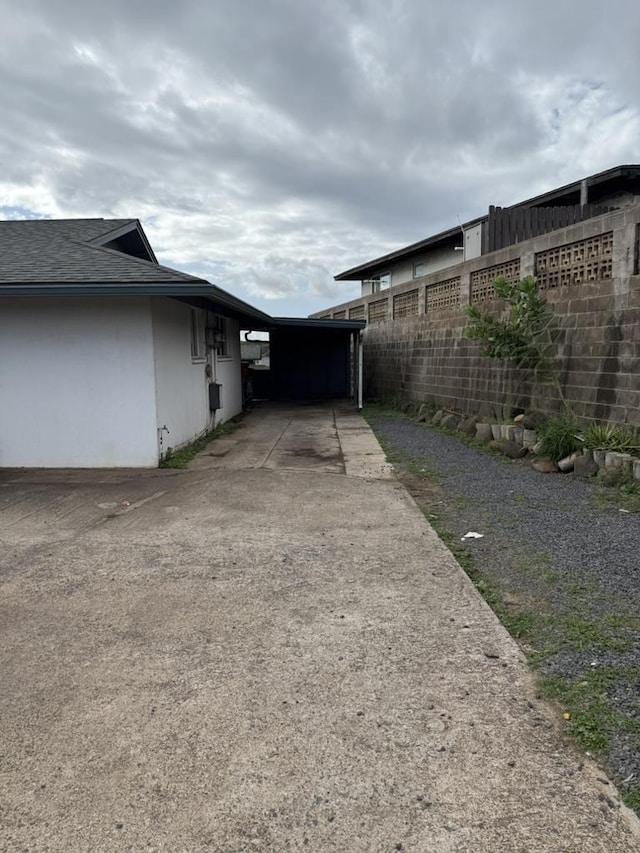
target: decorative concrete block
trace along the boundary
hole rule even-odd
[[[523,446],[533,448],[537,442],[537,435],[535,431],[536,430],[526,429],[526,427],[523,431]]]
[[[600,449],[593,449],[593,459],[599,469],[605,468],[606,464],[606,459],[607,451]]]
[[[492,429],[492,425],[487,423],[476,423],[476,438],[480,441],[486,443],[490,442],[493,438]]]

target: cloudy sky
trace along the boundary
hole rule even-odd
[[[482,0],[109,0],[0,0],[0,217],[139,217],[161,262],[196,273],[277,316],[306,314],[357,295],[357,285],[332,282],[335,273],[485,212],[490,203],[504,205],[618,164],[640,162],[640,8],[635,0]]]

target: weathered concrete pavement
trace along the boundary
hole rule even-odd
[[[251,415],[240,430],[210,446],[187,472],[13,472],[0,477],[1,594],[0,787],[0,849],[4,851],[172,851],[350,851],[561,853],[565,851],[638,851],[637,824],[599,772],[563,742],[547,711],[537,702],[521,655],[395,478],[363,420],[344,409],[316,408],[293,410],[275,408]]]

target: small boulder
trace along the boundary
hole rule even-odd
[[[433,416],[431,420],[432,425],[436,426],[440,424],[445,414],[443,410],[438,410]]]
[[[598,479],[608,486],[614,486],[620,483],[622,476],[622,468],[600,468],[597,473]]]
[[[526,430],[537,430],[545,424],[548,419],[547,415],[537,410],[532,410],[524,414],[521,424]]]
[[[539,457],[532,463],[532,467],[537,471],[541,473],[555,473],[558,469],[556,463],[547,457]]]
[[[560,471],[566,473],[573,471],[577,459],[581,457],[582,455],[580,451],[577,451],[562,459],[558,461],[557,465]]]
[[[514,424],[519,425],[521,424],[525,416],[524,414],[520,414],[515,416],[514,420]]]
[[[485,423],[477,423],[475,427],[476,434],[476,438],[480,441],[486,443],[491,442],[493,438],[492,433],[491,424]]]
[[[498,450],[504,455],[510,458],[515,459],[521,458],[526,455],[527,449],[517,444],[513,441],[506,439],[502,439],[490,442],[490,446]]]
[[[597,474],[599,467],[593,457],[593,452],[589,450],[585,450],[575,461],[574,466],[574,475],[581,477],[591,477]]]
[[[475,435],[476,431],[477,417],[473,415],[472,417],[464,419],[458,424],[457,429],[462,432],[468,435]]]
[[[444,416],[440,422],[440,425],[443,427],[452,429],[456,427],[459,421],[459,416],[455,414],[451,413]]]

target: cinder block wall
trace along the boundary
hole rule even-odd
[[[514,406],[554,411],[563,404],[557,390],[481,355],[479,346],[462,335],[467,322],[464,307],[471,302],[484,310],[501,311],[505,306],[494,298],[492,282],[500,273],[514,281],[535,273],[541,290],[555,310],[561,329],[557,346],[562,394],[581,421],[607,421],[640,426],[640,278],[637,264],[640,209],[636,207],[600,217],[409,282],[391,290],[338,306],[320,316],[347,317],[364,316],[368,321],[364,342],[366,398],[398,398],[425,402],[469,414],[502,416]]]

